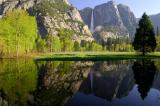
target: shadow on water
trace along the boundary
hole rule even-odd
[[[138,61],[134,62],[134,64],[132,68],[133,68],[135,81],[138,86],[138,90],[140,94],[142,99],[144,100],[147,96],[148,92],[149,92],[151,87],[152,87],[154,79],[155,74],[157,69],[154,63],[154,61],[148,60],[141,60],[143,61]]]

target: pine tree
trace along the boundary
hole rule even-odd
[[[157,25],[156,35],[159,36],[159,27]]]
[[[147,13],[144,13],[141,20],[139,22],[139,26],[136,31],[135,37],[133,43],[134,49],[137,51],[142,52],[143,56],[144,56],[146,52],[153,52],[155,49],[157,45],[156,42],[154,30],[153,26],[149,18],[150,17],[145,14]]]

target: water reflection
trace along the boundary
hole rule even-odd
[[[100,106],[98,105],[104,106],[109,105],[107,106],[124,105],[137,105],[141,106],[142,105],[146,105],[151,106],[149,105],[154,105],[156,106],[160,104],[160,102],[158,98],[160,97],[160,92],[154,89],[159,87],[157,83],[153,85],[154,80],[160,79],[160,77],[154,78],[155,74],[158,74],[154,61],[148,60],[140,60],[135,62],[131,61],[116,61],[98,62],[94,63],[88,76],[82,83],[80,87],[78,92],[65,104],[66,106],[83,105],[95,105]],[[148,92],[150,94],[146,100],[144,100],[147,96]],[[137,97],[141,94],[141,98]]]
[[[124,62],[119,61],[118,65],[114,64],[110,64],[114,62],[110,61],[108,62],[98,62],[93,65],[92,70],[87,79],[83,81],[79,90],[81,92],[87,94],[92,94],[96,96],[107,100],[110,101],[113,99],[118,98],[120,98],[126,95],[130,91],[133,86],[134,83],[132,73],[133,72],[129,71],[129,67],[130,69],[131,67],[128,63],[124,64]],[[127,88],[124,86],[128,86]],[[92,75],[92,79],[91,77]],[[90,86],[91,85],[93,86]]]
[[[133,68],[132,66],[134,72],[134,76],[136,84],[138,84],[138,90],[140,94],[142,99],[145,99],[146,98],[149,91],[153,84],[154,78],[156,71],[156,67],[154,63],[154,61],[148,60],[144,60],[140,61],[134,62]]]
[[[160,104],[160,100],[157,98],[160,98],[160,73],[157,66],[159,67],[160,61],[142,60],[136,61],[130,60],[108,61],[97,62],[79,61],[44,61],[22,60],[4,60],[0,62],[0,106],[54,106],[67,105],[65,106],[90,105],[109,105],[107,106],[118,105],[139,104],[143,105],[150,104]]]
[[[36,67],[33,61],[31,60],[1,60],[0,63],[0,106],[5,106],[9,105],[14,106],[26,105],[29,98],[31,97],[30,92],[36,90],[37,78],[37,74]]]
[[[30,104],[40,106],[51,106],[51,105],[55,106],[64,105],[64,103],[68,101],[68,100],[73,94],[77,92],[81,83],[86,77],[90,71],[90,68],[93,64],[93,62],[72,62],[74,61],[64,62],[57,61],[55,62],[50,62],[38,63],[39,71],[39,79],[37,87],[37,89],[34,93],[34,102],[30,102]]]

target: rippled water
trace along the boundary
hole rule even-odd
[[[160,60],[131,60],[97,61],[96,62],[90,61],[44,61],[22,60],[0,60],[0,106],[56,106],[62,105],[69,106],[92,106],[90,105],[99,106],[114,106],[125,105],[134,106],[138,105],[153,106],[160,106]]]

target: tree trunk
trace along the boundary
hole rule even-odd
[[[17,46],[17,58],[19,54],[19,39],[18,37]]]
[[[16,57],[18,57],[19,53],[19,37],[17,33],[16,36],[16,44],[17,42],[16,47]]]
[[[145,56],[145,52],[143,50],[143,56]]]

